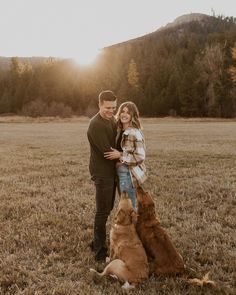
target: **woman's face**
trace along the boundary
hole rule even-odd
[[[126,125],[130,125],[132,117],[127,107],[124,107],[121,112],[120,115],[120,120],[123,125],[125,124]]]

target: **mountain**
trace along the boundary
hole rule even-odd
[[[192,13],[190,14],[186,14],[176,18],[172,23],[168,23],[166,26],[159,28],[154,32],[145,35],[140,37],[129,40],[109,46],[105,47],[104,49],[118,46],[126,44],[126,43],[137,42],[160,31],[183,24],[188,22],[195,21],[203,21],[212,17],[208,15],[199,13]],[[31,62],[32,66],[36,66],[43,62],[43,61],[47,59],[47,57],[19,57],[19,60],[24,63]],[[8,57],[0,56],[0,68],[3,69],[9,69],[11,61],[11,57]]]
[[[118,47],[116,46],[121,46],[127,44],[136,43],[153,36],[158,36],[159,33],[168,29],[171,28],[178,30],[178,26],[192,22],[197,22],[200,24],[204,25],[205,22],[216,19],[215,18],[215,17],[200,13],[189,13],[191,14],[186,14],[178,17],[172,22],[164,26],[159,28],[155,31],[136,38],[131,39],[123,42],[117,43],[106,47],[103,49]]]
[[[203,22],[207,20],[209,20],[214,17],[205,14],[199,13],[189,13],[191,14],[186,14],[178,17],[172,22],[167,24],[164,28],[167,28],[176,26],[181,25],[185,23],[188,23],[194,21]]]
[[[216,19],[216,17],[200,13],[189,13],[191,14],[187,14],[177,17],[173,22],[169,23],[163,27],[159,28],[155,31],[145,35],[135,38],[118,43],[110,45],[111,46],[104,47],[105,50],[108,49],[121,46],[128,44],[139,42],[146,39],[151,37],[154,36],[158,37],[158,34],[163,31],[165,31],[170,28],[178,30],[178,26],[192,22],[197,22],[200,24],[204,25],[207,21],[209,22],[212,20]],[[19,57],[20,62],[29,62],[34,66],[36,66],[41,63],[49,57]],[[10,65],[11,59],[11,57],[6,57],[0,56],[0,68],[4,69],[8,69]]]
[[[169,24],[143,36],[107,47],[105,49],[103,70],[109,65],[110,71],[109,76],[123,76],[114,85],[114,89],[118,89],[118,93],[122,96],[132,96],[145,115],[159,116],[171,114],[189,116],[236,116],[236,91],[234,82],[236,70],[236,37],[236,17],[211,16],[197,13],[192,13],[179,17]]]

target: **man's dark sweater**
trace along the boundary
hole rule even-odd
[[[89,167],[90,173],[92,177],[115,177],[115,161],[104,159],[104,152],[111,151],[111,147],[114,148],[115,146],[116,128],[116,124],[114,118],[110,120],[103,119],[98,112],[90,121],[89,127],[87,132],[87,136],[90,144],[90,162]]]

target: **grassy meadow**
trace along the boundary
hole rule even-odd
[[[109,279],[105,279],[100,282],[95,282],[90,278],[89,268],[103,269],[104,264],[95,263],[94,258],[88,247],[92,236],[95,205],[93,184],[90,179],[88,169],[89,148],[86,136],[88,118],[78,118],[61,120],[48,118],[34,119],[15,117],[0,117],[0,294],[34,295],[123,294],[120,282]],[[202,294],[236,294],[236,135],[236,121],[222,120],[180,119],[162,118],[164,119],[142,119],[147,148],[147,167],[150,175],[144,187],[152,193],[156,206],[156,211],[163,225],[186,262],[187,268],[186,274],[176,277],[151,277],[129,294],[163,295]],[[188,278],[201,278],[209,271],[209,277],[217,283],[217,287],[207,286],[200,287],[188,284]],[[108,222],[108,234],[112,220],[113,213]]]

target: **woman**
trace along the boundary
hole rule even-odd
[[[118,132],[116,140],[116,148],[111,151],[104,154],[104,158],[111,160],[117,159],[116,167],[119,180],[119,189],[120,193],[126,191],[128,195],[132,202],[132,205],[135,210],[137,209],[136,200],[136,186],[141,184],[147,179],[145,164],[144,166],[145,154],[145,144],[144,137],[141,131],[141,125],[139,119],[139,113],[136,105],[132,102],[124,102],[119,108],[116,116],[118,128]]]

